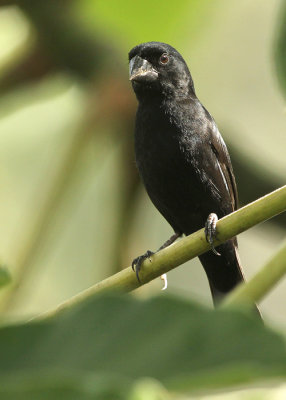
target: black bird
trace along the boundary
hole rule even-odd
[[[167,44],[158,42],[147,42],[134,47],[129,53],[130,80],[139,103],[136,117],[135,132],[135,142],[136,164],[151,201],[172,227],[175,233],[160,249],[172,243],[183,234],[188,235],[201,228],[206,224],[206,238],[212,244],[215,233],[216,220],[238,209],[238,198],[236,184],[229,153],[213,118],[197,98],[192,78],[186,63],[177,50]],[[209,251],[199,257],[207,275],[214,303],[218,301],[244,279],[237,250],[237,240],[234,238],[217,247],[217,251]],[[153,253],[148,250],[144,255],[136,258],[132,264],[139,280],[140,264]]]

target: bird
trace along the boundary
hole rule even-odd
[[[129,53],[129,78],[138,101],[138,105],[135,122],[135,159],[142,181],[153,204],[173,228],[174,233],[159,249],[166,247],[183,235],[188,235],[205,226],[206,239],[211,245],[212,249],[198,257],[207,275],[213,302],[215,306],[238,284],[245,280],[238,252],[237,237],[232,238],[214,249],[213,244],[216,233],[216,220],[238,209],[238,196],[236,182],[228,150],[213,118],[197,97],[189,68],[181,55],[174,47],[162,42],[147,42],[135,46]],[[133,260],[132,267],[136,272],[139,282],[141,263],[155,253],[148,251]]]

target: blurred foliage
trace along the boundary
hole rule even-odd
[[[278,78],[280,85],[285,97],[286,93],[286,4],[284,1],[282,6],[281,4],[281,9],[279,14],[278,27],[276,34],[277,35],[274,50],[275,48],[275,58]]]
[[[103,32],[105,36],[113,42],[116,35],[116,45],[124,47],[127,51],[136,44],[146,41],[153,41],[155,37],[157,41],[166,41],[164,42],[184,40],[184,36],[188,35],[189,39],[197,35],[207,21],[206,16],[211,16],[214,7],[212,0],[182,0],[176,3],[171,1],[164,2],[164,6],[151,0],[136,4],[131,0],[126,0],[122,2],[106,2],[102,1],[94,2],[86,0],[77,3],[78,7],[77,10],[84,20],[93,30]]]
[[[4,266],[0,265],[0,289],[5,286],[12,281],[10,280],[12,279],[8,269]]]
[[[164,296],[143,301],[136,300],[129,296],[96,297],[49,320],[4,327],[0,331],[0,350],[1,354],[0,371],[0,394],[4,395],[18,388],[21,383],[25,386],[34,379],[44,390],[52,377],[57,385],[71,392],[77,388],[76,384],[87,390],[88,386],[84,383],[90,382],[90,395],[99,396],[107,390],[105,382],[109,382],[108,392],[124,391],[129,387],[130,391],[137,380],[148,377],[160,382],[171,391],[203,391],[241,384],[250,384],[264,379],[285,378],[286,370],[285,339],[264,326],[260,320],[242,312],[210,310],[196,304]],[[14,389],[6,383],[12,381],[13,376]],[[146,385],[141,385],[142,391],[146,390]],[[148,393],[143,399],[150,399]],[[102,382],[97,387],[95,382]]]
[[[133,151],[133,129],[136,102],[128,81],[127,53],[133,45],[151,40],[167,41],[183,53],[191,69],[199,97],[216,119],[229,147],[238,183],[241,204],[247,203],[285,183],[285,105],[276,86],[273,62],[273,47],[280,86],[285,92],[285,2],[278,0],[262,4],[259,0],[237,2],[201,0],[155,3],[149,0],[136,4],[130,1],[56,0],[0,0],[0,186],[1,198],[0,254],[13,278],[12,284],[1,287],[0,306],[3,318],[23,318],[46,310],[83,289],[128,265],[134,257],[149,248],[157,248],[172,231],[151,204],[143,190],[135,167]],[[0,345],[5,355],[0,361],[3,372],[7,366],[5,381],[1,377],[0,398],[83,398],[118,398],[142,399],[169,398],[159,381],[140,380],[143,375],[162,379],[151,372],[158,361],[167,369],[162,357],[168,357],[173,366],[187,361],[190,348],[185,345],[193,340],[201,354],[187,372],[187,383],[195,385],[218,382],[222,385],[257,377],[275,375],[276,360],[285,361],[280,337],[242,315],[228,316],[177,301],[172,315],[163,317],[168,300],[133,304],[129,299],[86,304],[55,320],[3,328],[0,332]],[[268,258],[285,235],[285,216],[279,216],[270,224],[253,229],[239,238],[242,260],[251,275]],[[77,365],[96,365],[88,345],[102,351],[96,328],[102,315],[101,328],[110,327],[100,339],[106,338],[106,368],[109,374],[113,348],[120,332],[122,364],[129,368],[126,379],[99,376],[89,371],[70,370]],[[192,268],[183,267],[169,274],[169,290],[210,302],[209,289],[200,265],[192,263]],[[247,364],[224,374],[226,365],[211,378],[212,368],[220,354],[231,359],[235,350],[233,342],[246,345],[240,359],[252,354],[257,363],[257,371]],[[282,284],[261,306],[268,318],[285,325],[285,288]],[[148,296],[160,286],[159,281],[137,291],[139,296]],[[205,365],[199,381],[195,372],[199,358]],[[233,338],[228,353],[214,354]],[[0,282],[8,283],[7,271],[0,269]],[[34,369],[24,374],[22,368],[25,363]],[[156,337],[151,325],[163,329]],[[178,357],[177,344],[187,350]],[[139,380],[130,382],[129,372]],[[257,337],[262,340],[259,353]],[[44,372],[38,371],[39,359]],[[158,357],[150,363],[149,355]],[[108,321],[107,315],[118,317]]]

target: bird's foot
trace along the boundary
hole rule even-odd
[[[216,238],[216,226],[218,219],[217,215],[215,213],[211,213],[208,217],[205,226],[205,233],[206,241],[211,245],[211,249],[215,255],[216,255],[220,256],[221,254],[215,250],[213,243],[214,243],[214,239]]]
[[[144,260],[148,258],[151,263],[151,258],[150,258],[154,253],[153,251],[147,250],[144,254],[138,257],[133,260],[131,265],[133,270],[136,274],[137,279],[140,284],[141,282],[139,276],[139,271],[140,273],[141,266],[144,261]]]

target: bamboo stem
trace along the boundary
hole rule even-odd
[[[140,273],[141,285],[137,280],[131,266],[118,273],[98,283],[69,299],[54,309],[39,316],[38,318],[46,318],[54,316],[67,309],[99,293],[111,291],[129,292],[171,270],[189,260],[209,250],[210,246],[205,239],[204,229],[201,229],[153,255],[150,261],[147,258],[142,265]],[[253,202],[218,221],[217,226],[217,238],[215,242],[215,246],[220,244],[246,230],[286,210],[286,186],[283,187]],[[284,273],[280,267],[270,272],[269,273],[261,272],[263,279],[260,287],[255,289],[255,293],[250,296],[247,302],[252,302],[265,296],[273,285]],[[274,259],[278,259],[280,263],[285,257],[286,250],[283,248]],[[243,301],[248,295],[238,295],[238,302]],[[254,293],[254,287],[256,285],[251,284],[251,292]],[[243,286],[247,292],[249,284]],[[262,278],[256,278],[260,283]]]

